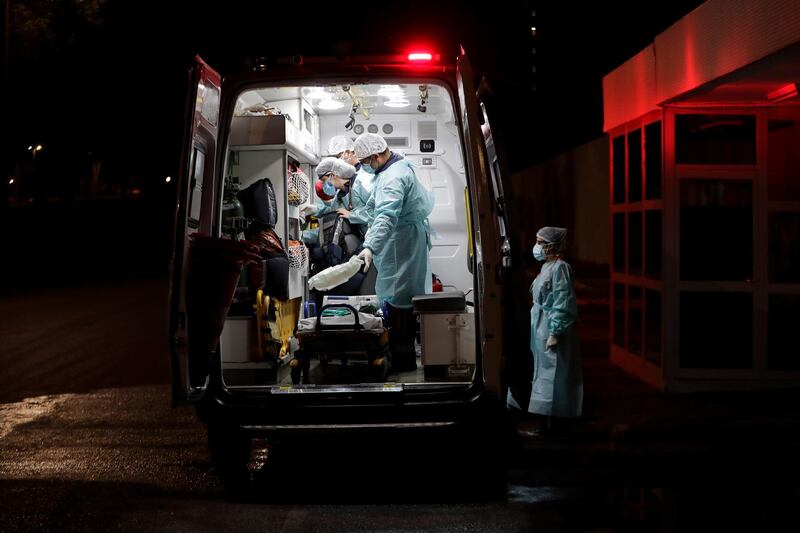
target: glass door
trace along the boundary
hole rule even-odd
[[[677,292],[675,301],[677,342],[676,378],[750,379],[759,373],[758,355],[761,350],[761,315],[757,310],[762,291],[763,265],[757,252],[762,246],[760,235],[757,231],[761,197],[758,187],[759,165],[758,116],[745,112],[696,112],[676,112],[670,119],[674,141],[675,178],[672,191],[675,221],[673,248]]]
[[[760,307],[765,310],[766,346],[763,364],[769,376],[778,378],[796,376],[800,370],[800,339],[795,330],[800,322],[800,112],[790,109],[785,111],[776,109],[767,113],[765,117],[766,156],[765,183],[766,206],[762,225],[765,249],[763,255],[766,260],[766,288]]]

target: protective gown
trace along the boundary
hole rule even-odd
[[[418,180],[410,163],[399,156],[395,155],[374,175],[372,193],[367,204],[367,211],[373,214],[372,223],[365,237],[364,247],[372,250],[377,271],[376,293],[380,301],[386,301],[396,308],[410,308],[413,296],[432,292],[431,271],[429,252],[431,244],[429,223],[427,218],[433,209],[433,196]]]
[[[328,203],[318,199],[316,204],[317,210],[315,216],[318,218],[327,213],[335,211],[340,208],[348,209],[348,206],[352,206],[348,220],[352,224],[369,226],[371,218],[367,205],[370,195],[365,185],[364,180],[359,178],[362,171],[353,178],[348,194],[341,194],[339,190],[334,198]],[[303,240],[307,245],[311,246],[318,243],[318,229],[312,229],[303,231]]]
[[[530,347],[533,354],[534,369],[531,396],[527,411],[537,414],[560,417],[577,417],[582,415],[583,385],[580,352],[576,325],[577,305],[570,265],[560,259],[544,262],[540,272],[531,286],[533,305],[531,312],[531,330]],[[550,334],[555,335],[559,343],[548,349],[547,341]]]

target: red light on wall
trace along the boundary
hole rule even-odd
[[[798,83],[791,83],[780,88],[776,90],[772,91],[767,94],[767,98],[770,102],[774,103],[778,103],[789,99],[794,97],[798,95]]]
[[[408,54],[408,61],[431,61],[433,57],[430,52],[414,52]]]

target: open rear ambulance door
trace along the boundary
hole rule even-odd
[[[466,153],[466,163],[469,177],[469,203],[470,217],[473,221],[475,259],[477,284],[475,301],[479,316],[483,379],[486,389],[500,398],[502,392],[502,360],[503,348],[502,327],[503,323],[502,278],[502,239],[495,199],[496,193],[492,187],[492,170],[480,124],[480,107],[475,87],[472,69],[462,47],[457,62],[457,82],[461,124]]]
[[[199,400],[203,395],[208,383],[208,364],[190,360],[188,346],[186,287],[189,263],[189,236],[196,232],[211,236],[212,230],[214,197],[215,193],[214,176],[217,165],[217,135],[219,122],[221,77],[197,55],[191,74],[191,79],[187,96],[182,156],[177,185],[175,235],[171,269],[170,308],[170,351],[172,371],[172,390],[173,404]]]
[[[511,267],[511,246],[509,232],[510,228],[504,194],[503,175],[504,152],[491,128],[486,100],[491,96],[491,89],[487,80],[483,78],[480,83],[477,92],[478,103],[481,111],[480,124],[490,171],[492,199],[493,206],[501,243],[501,269],[498,274],[504,278],[507,269]]]
[[[525,365],[519,365],[519,354],[524,354],[526,363],[528,358],[527,339],[524,343],[525,348],[521,349],[518,345],[521,341],[517,333],[519,325],[511,313],[516,313],[514,298],[519,298],[519,292],[514,290],[514,283],[511,276],[512,258],[512,248],[508,207],[505,202],[503,175],[508,173],[506,154],[501,132],[493,131],[490,122],[490,106],[497,103],[493,96],[491,87],[486,79],[482,77],[477,90],[477,96],[481,114],[480,125],[489,166],[493,208],[500,239],[501,264],[497,265],[496,272],[502,283],[505,317],[502,325],[503,349],[503,389],[512,386],[516,389],[523,388],[530,382],[530,375]]]

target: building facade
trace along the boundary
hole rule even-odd
[[[654,42],[603,79],[605,132],[609,135],[611,254],[611,357],[614,362],[656,388],[674,391],[737,389],[790,386],[800,382],[800,180],[800,2],[782,0],[709,0],[655,38]]]

